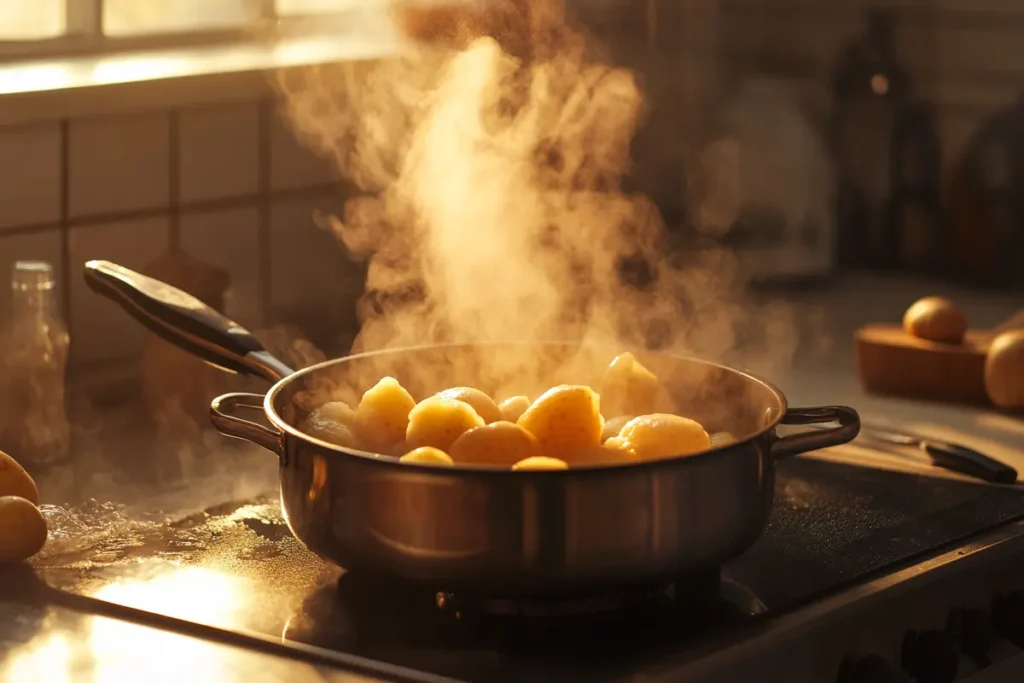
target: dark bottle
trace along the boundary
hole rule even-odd
[[[837,189],[838,263],[845,266],[891,267],[897,265],[899,238],[893,232],[889,217],[892,197],[892,143],[902,108],[908,97],[910,85],[908,76],[896,58],[893,42],[893,20],[890,14],[876,10],[869,13],[867,33],[843,51],[833,82],[834,105],[830,134],[837,167]]]

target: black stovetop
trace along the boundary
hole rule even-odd
[[[168,526],[143,542],[112,560],[109,546],[103,560],[51,557],[38,565],[38,572],[53,588],[118,600],[110,585],[133,582],[162,592],[161,575],[172,576],[186,568],[207,568],[245,578],[245,596],[230,610],[197,612],[194,620],[229,629],[247,629],[445,676],[476,681],[613,680],[632,677],[702,640],[724,636],[739,637],[763,628],[766,620],[870,577],[886,573],[1024,515],[1024,490],[858,467],[809,458],[795,458],[779,464],[774,509],[766,534],[746,553],[710,575],[681,578],[677,584],[559,603],[523,603],[393,584],[342,572],[307,553],[286,532],[275,502],[219,507],[206,515]],[[192,619],[174,600],[136,601],[134,606]]]

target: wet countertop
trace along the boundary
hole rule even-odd
[[[291,661],[99,615],[88,602],[61,602],[64,594],[147,610],[211,625],[226,624],[266,636],[281,623],[300,629],[308,596],[337,581],[340,571],[304,550],[289,534],[275,497],[277,470],[274,458],[258,448],[230,443],[202,425],[172,439],[141,427],[139,416],[132,408],[106,412],[79,437],[74,504],[53,496],[65,486],[40,481],[52,533],[46,549],[31,564],[31,576],[0,574],[0,680],[98,681],[179,679],[228,681],[359,681],[375,679],[340,666]],[[1020,306],[1012,298],[920,282],[863,277],[788,298],[800,320],[809,321],[796,359],[771,374],[795,405],[847,403],[869,418],[886,418],[978,447],[1024,471],[1024,423],[1012,417],[970,408],[867,396],[860,391],[853,369],[853,331],[865,322],[898,319],[906,305],[919,296],[938,293],[951,296],[967,309],[973,327],[993,326]],[[924,466],[859,449],[838,449],[823,456],[892,468],[929,470]]]

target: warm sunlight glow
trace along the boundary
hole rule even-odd
[[[16,656],[5,662],[0,659],[0,680],[9,681],[36,681],[48,683],[68,683],[72,682],[71,657],[72,649],[67,637],[62,633],[38,639],[32,642]]]

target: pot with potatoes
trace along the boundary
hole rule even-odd
[[[216,398],[211,405],[212,424],[223,434],[256,443],[279,457],[281,504],[291,532],[314,553],[347,569],[450,589],[469,589],[510,596],[558,594],[680,578],[716,567],[747,549],[762,534],[772,506],[775,463],[782,458],[851,441],[859,431],[859,415],[849,407],[790,408],[780,389],[746,372],[703,360],[666,353],[620,353],[615,349],[564,343],[488,343],[438,345],[376,351],[330,360],[295,372],[270,355],[251,334],[190,295],[110,262],[90,261],[84,270],[89,287],[113,300],[152,331],[218,367],[274,382],[266,395],[231,393]],[[780,424],[818,426],[780,436]]]

